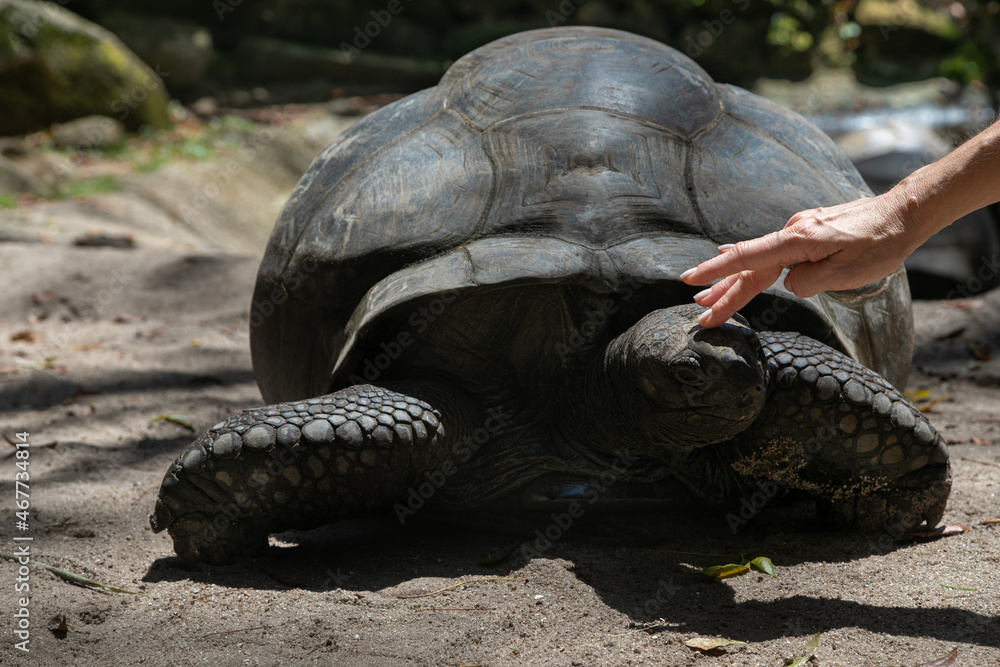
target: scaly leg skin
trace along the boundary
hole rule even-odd
[[[906,530],[924,521],[934,527],[942,518],[952,482],[947,444],[917,409],[882,377],[839,352],[808,337],[785,332],[768,332],[759,334],[768,364],[768,399],[754,426],[737,437],[727,457],[746,489],[760,490],[757,483],[769,480],[807,492],[816,499],[819,510],[833,524],[866,532]]]
[[[435,406],[404,393],[369,385],[356,385],[319,398],[247,410],[212,428],[188,448],[167,471],[150,521],[154,532],[169,530],[177,554],[187,562],[203,561],[218,564],[256,553],[266,545],[268,534],[292,528],[313,528],[343,516],[390,505],[401,497],[422,472],[435,469],[447,456],[445,420],[450,438],[462,431],[475,409],[451,392],[433,387],[415,393],[435,402]]]

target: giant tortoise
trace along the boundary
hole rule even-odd
[[[823,521],[864,530],[939,522],[951,486],[945,442],[894,386],[906,381],[912,344],[911,308],[903,270],[863,288],[802,299],[775,285],[727,323],[710,330],[696,325],[699,309],[678,274],[718,252],[716,247],[779,229],[798,210],[871,195],[846,157],[806,120],[742,89],[713,82],[692,60],[655,41],[611,29],[567,28],[527,32],[495,41],[457,60],[438,84],[370,114],[323,151],[299,183],[276,223],[261,265],[250,315],[252,360],[267,407],[246,410],[210,428],[169,467],[150,520],[155,531],[168,530],[182,559],[224,562],[264,547],[269,534],[378,510],[410,513],[416,488],[423,503],[445,509],[503,505],[511,499],[545,502],[546,490],[612,470],[621,482],[675,486],[712,505],[736,504],[767,484],[813,496]]]

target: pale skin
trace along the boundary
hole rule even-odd
[[[694,296],[695,303],[708,308],[699,318],[700,325],[711,328],[723,323],[779,278],[784,267],[792,267],[784,279],[785,288],[800,297],[810,297],[822,291],[857,288],[882,278],[894,271],[908,255],[935,233],[966,214],[1000,200],[1000,122],[995,123],[936,162],[920,168],[884,194],[841,204],[802,211],[792,216],[782,230],[755,239],[720,246],[719,255],[681,274],[682,281],[695,286],[720,281]]]

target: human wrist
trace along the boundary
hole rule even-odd
[[[910,174],[885,194],[892,213],[902,226],[904,235],[911,240],[910,244],[913,250],[935,233],[948,225],[954,220],[947,206],[947,198],[943,194],[939,176],[933,172],[935,165],[928,165]]]

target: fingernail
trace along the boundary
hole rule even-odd
[[[694,295],[693,299],[696,301],[706,296],[711,292],[711,288],[708,288],[701,291]]]
[[[719,254],[724,253],[734,247],[734,244],[728,243],[730,244],[723,244],[718,247]]]
[[[685,271],[679,276],[682,281],[684,280],[693,273],[695,272],[697,267],[693,267]]]
[[[698,318],[697,321],[699,325],[705,326],[705,321],[706,323],[713,312],[709,309],[701,314]]]

